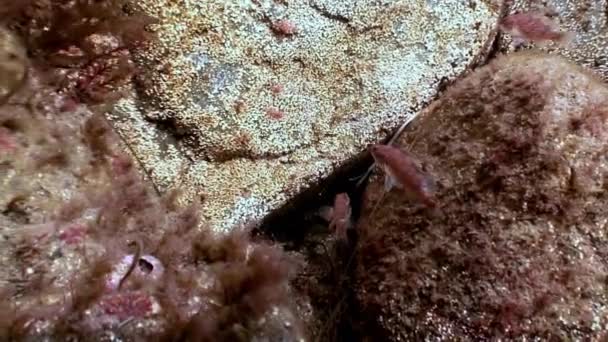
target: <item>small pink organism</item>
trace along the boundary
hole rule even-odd
[[[552,41],[562,45],[567,45],[574,37],[573,32],[560,31],[559,26],[555,21],[540,11],[531,11],[516,13],[503,18],[500,24],[500,29],[513,37],[513,41],[515,45],[520,45],[525,42],[534,42],[542,45]]]
[[[295,24],[291,21],[287,19],[283,19],[277,21],[273,23],[272,28],[276,33],[283,35],[287,35],[287,36],[296,34],[297,32],[297,28]]]
[[[79,243],[83,241],[86,236],[87,229],[85,225],[76,223],[75,223],[68,226],[59,233],[59,239],[69,245]]]
[[[350,199],[347,193],[338,193],[335,198],[333,207],[322,207],[320,211],[320,215],[329,222],[329,228],[339,240],[348,241],[347,230],[351,228],[353,224],[352,221],[352,209],[350,203]]]
[[[282,93],[284,89],[283,85],[279,84],[280,83],[275,83],[270,86],[270,91],[271,89],[272,93],[276,95]]]
[[[266,110],[266,114],[271,118],[277,120],[284,118],[285,114],[285,113],[276,107],[270,107]]]
[[[0,127],[0,152],[4,151],[9,152],[15,150],[17,146],[13,135],[9,130],[3,127]]]
[[[431,177],[420,169],[416,163],[413,156],[406,152],[398,148],[388,145],[373,145],[370,149],[372,155],[376,163],[383,171],[385,175],[384,187],[384,191],[383,195],[394,187],[402,189],[414,200],[424,205],[429,208],[436,208],[437,204],[434,197],[434,183]],[[382,196],[378,201],[374,208],[380,203]]]
[[[125,292],[123,293],[116,293],[108,295],[101,299],[100,306],[105,314],[117,317],[120,321],[134,317],[145,317],[153,312],[153,302],[151,298],[148,294],[141,292]]]
[[[119,99],[122,95],[120,89],[129,80],[136,74],[135,64],[131,61],[129,50],[121,47],[99,57],[95,58],[82,67],[73,71],[71,77],[75,82],[67,87],[64,91],[71,94],[81,102],[90,103],[99,103],[113,101]]]

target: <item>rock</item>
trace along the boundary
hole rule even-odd
[[[23,84],[27,70],[27,61],[26,52],[22,44],[14,34],[0,26],[0,102],[4,102],[9,97]]]
[[[0,341],[131,340],[187,340],[233,341],[235,336],[254,336],[259,341],[300,341],[304,333],[295,314],[289,282],[297,266],[277,245],[252,240],[247,232],[234,232],[226,237],[219,237],[201,228],[198,209],[194,206],[183,208],[171,194],[161,197],[142,178],[131,159],[121,150],[118,137],[103,117],[102,107],[77,104],[44,84],[41,69],[32,66],[27,75],[27,82],[5,103],[0,104],[0,251],[0,333]],[[189,336],[200,332],[204,337]]]
[[[544,51],[561,55],[579,64],[593,69],[607,81],[608,77],[608,0],[586,0],[582,1],[572,0],[551,0],[547,1],[529,0],[514,0],[507,10],[511,13],[532,9],[547,9],[549,14],[557,18],[562,30],[575,33],[575,38],[570,45],[563,47],[553,44],[538,48]],[[500,45],[503,50],[514,50],[510,37],[500,34]]]
[[[494,340],[499,338],[588,340],[601,340],[608,323],[608,300],[606,293],[608,242],[606,226],[607,182],[608,87],[590,73],[558,56],[524,52],[500,57],[456,84],[415,121],[398,143],[413,154],[437,183],[438,211],[429,210],[408,201],[403,193],[395,189],[385,196],[374,213],[371,209],[382,196],[382,181],[377,176],[366,191],[357,250],[356,299],[365,320],[360,328],[368,340]]]
[[[117,128],[160,190],[176,187],[186,188],[185,200],[202,199],[207,222],[216,230],[226,230],[244,223],[257,223],[270,212],[284,205],[305,189],[311,188],[335,170],[346,165],[362,152],[367,144],[382,140],[406,118],[413,115],[436,95],[438,87],[484,59],[491,44],[502,5],[499,0],[446,1],[346,1],[324,0],[309,1],[181,2],[146,0],[139,4],[149,14],[161,20],[155,29],[160,40],[139,53],[139,65],[145,69],[139,78],[140,96],[121,101],[112,115]]]

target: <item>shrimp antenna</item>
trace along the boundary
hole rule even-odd
[[[416,115],[411,115],[405,120],[397,130],[391,137],[389,141],[385,145],[390,145],[394,143],[399,137],[403,132],[408,125],[418,116]],[[363,175],[351,178],[350,180],[354,180],[359,179],[357,183],[356,182],[356,187],[360,187],[363,183],[366,180],[373,170],[376,164],[375,161],[366,171]]]

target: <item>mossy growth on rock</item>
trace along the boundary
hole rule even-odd
[[[120,98],[123,89],[131,79],[138,74],[131,57],[133,50],[142,47],[155,36],[148,28],[155,20],[138,9],[135,2],[123,0],[3,0],[0,3],[0,24],[16,33],[23,42],[30,57],[32,66],[45,71],[45,81],[76,101],[92,104],[107,104]]]
[[[608,323],[607,271],[608,267],[607,207],[608,151],[608,87],[591,75],[561,58],[530,53],[519,53],[500,57],[455,84],[413,124],[398,143],[413,154],[437,182],[438,211],[427,210],[411,201],[399,190],[390,191],[374,213],[371,209],[383,192],[380,181],[372,182],[367,190],[360,232],[356,293],[362,319],[361,332],[371,340],[447,339],[454,340],[509,338],[572,339],[601,337]]]
[[[200,219],[201,213],[196,204],[186,205],[176,191],[161,196],[146,181],[105,118],[102,108],[73,98],[73,94],[50,86],[43,66],[35,61],[25,61],[28,71],[23,83],[13,89],[0,107],[0,257],[3,267],[0,271],[0,341],[92,341],[118,339],[130,341],[237,341],[290,339],[298,340],[303,332],[291,311],[292,301],[289,284],[295,265],[277,245],[262,241],[254,241],[247,230],[236,230],[224,236],[214,235]],[[30,56],[36,56],[34,45],[27,45]],[[49,2],[52,7],[64,2]]]
[[[20,104],[0,106],[0,121],[13,143],[12,147],[1,151],[3,192],[0,211],[1,256],[7,265],[0,274],[0,340],[97,340],[114,336],[127,340],[226,341],[248,341],[271,334],[296,339],[303,333],[291,311],[289,281],[295,269],[294,261],[287,257],[278,246],[262,241],[253,241],[247,230],[237,230],[225,236],[216,236],[199,221],[200,213],[196,205],[183,206],[176,191],[161,197],[145,183],[129,156],[121,152],[119,141],[104,118],[80,106],[73,112],[63,112],[48,104],[51,97],[47,94],[28,111]],[[28,120],[12,120],[7,113],[17,107]],[[132,271],[119,268],[125,261]]]

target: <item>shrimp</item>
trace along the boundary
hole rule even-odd
[[[370,150],[375,162],[383,171],[385,175],[384,188],[384,193],[374,208],[378,205],[385,193],[389,192],[392,188],[396,187],[405,191],[411,198],[429,208],[436,208],[436,202],[434,196],[434,184],[431,177],[420,169],[415,162],[414,157],[408,153],[390,145],[373,145]]]

